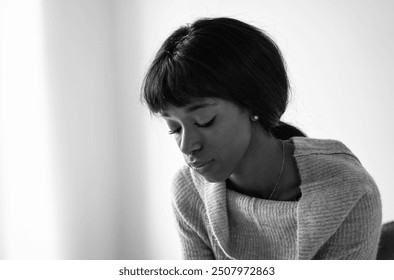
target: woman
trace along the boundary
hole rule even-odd
[[[179,28],[162,45],[146,75],[143,90],[143,98],[152,112],[164,118],[182,153],[187,164],[175,176],[173,186],[173,204],[185,259],[376,259],[381,227],[381,203],[378,190],[373,180],[350,150],[342,143],[332,140],[320,140],[308,138],[299,130],[280,121],[288,100],[289,83],[281,54],[274,42],[259,29],[234,19],[226,18],[200,19],[190,25]]]

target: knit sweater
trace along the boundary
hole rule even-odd
[[[351,151],[342,142],[331,140],[322,140],[300,137],[290,138],[294,145],[294,158],[297,165],[301,181],[300,187],[302,195],[298,201],[276,201],[250,197],[228,189],[225,182],[209,182],[185,165],[175,175],[172,187],[173,206],[181,241],[183,257],[187,259],[375,259],[380,236],[382,215],[380,195],[374,181]]]

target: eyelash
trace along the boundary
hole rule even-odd
[[[209,127],[212,126],[216,117],[216,116],[211,119],[211,120],[204,124],[200,124],[202,125],[196,123],[197,126],[203,128]],[[181,128],[179,128],[173,131],[169,131],[170,136],[171,135],[173,134],[177,134],[179,133]]]

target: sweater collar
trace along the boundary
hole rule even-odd
[[[346,189],[323,183],[324,180],[329,180],[334,178],[342,183],[337,186],[343,186],[344,180],[349,178],[337,172],[331,172],[318,162],[318,159],[311,159],[309,156],[319,154],[333,154],[342,153],[352,155],[348,149],[340,142],[334,143],[333,142],[325,143],[321,140],[317,144],[313,139],[307,138],[293,139],[293,142],[295,146],[295,151],[294,156],[297,163],[301,178],[301,187],[302,196],[298,202],[297,211],[298,235],[298,259],[312,259],[322,245],[332,236],[351,210],[363,193],[359,187],[351,182],[348,182]],[[213,234],[220,247],[229,259],[243,258],[233,254],[231,248],[229,222],[227,207],[227,191],[225,182],[218,182],[214,183],[208,182],[200,175],[192,171],[192,175],[194,183],[200,195],[204,202],[210,226]],[[326,164],[342,164],[344,168],[353,168],[354,163],[344,162],[337,162],[335,157],[328,160]],[[319,147],[318,151],[314,150],[314,146]],[[325,218],[324,224],[320,221]],[[327,146],[325,150],[321,147]],[[335,211],[335,215],[331,214]]]

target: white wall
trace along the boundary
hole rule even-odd
[[[49,127],[51,115],[46,86],[45,68],[43,64],[44,56],[43,46],[42,11],[41,6],[34,2],[23,3],[19,1],[0,1],[0,258],[55,258],[59,243],[57,227],[56,205],[54,200],[55,194],[53,187],[54,177],[52,141]]]
[[[59,258],[106,259],[140,259],[149,258],[146,248],[146,221],[144,216],[146,199],[144,169],[144,129],[140,122],[142,114],[136,105],[136,91],[139,87],[139,81],[135,67],[129,67],[138,56],[138,44],[132,44],[126,40],[118,40],[124,33],[122,22],[123,11],[112,1],[83,0],[85,1],[44,1],[44,26],[46,38],[47,64],[53,114],[53,132],[56,145],[57,173],[58,215],[62,220],[61,227],[63,247],[59,254]],[[129,12],[128,31],[132,34],[138,33],[134,11]]]

